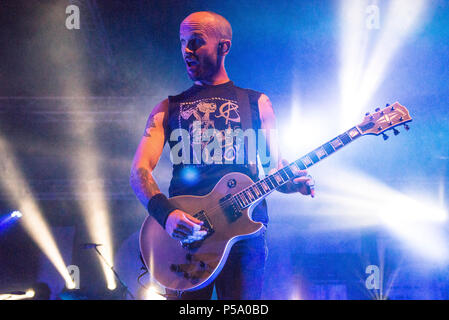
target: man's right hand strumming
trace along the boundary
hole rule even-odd
[[[184,243],[190,243],[201,240],[207,233],[207,231],[201,229],[203,222],[197,219],[185,212],[181,210],[177,209],[170,213],[167,218],[166,222],[165,227],[166,232],[174,239],[179,240]]]
[[[160,191],[152,175],[152,172],[160,158],[166,140],[165,133],[165,128],[167,120],[168,106],[168,99],[166,99],[154,107],[148,119],[144,134],[135,155],[131,171],[130,183],[136,195],[141,202],[148,210],[151,215],[163,226],[165,220],[165,229],[171,237],[184,243],[189,243],[200,240],[208,233],[200,229],[203,222],[183,211],[178,209],[171,211],[171,206],[167,199]],[[165,213],[170,212],[168,216]]]

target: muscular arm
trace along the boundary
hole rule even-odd
[[[261,128],[265,138],[270,156],[270,162],[263,166],[266,175],[275,171],[289,164],[286,160],[282,159],[279,146],[276,125],[276,120],[271,101],[264,93],[259,98],[258,102],[261,124]],[[277,190],[283,193],[289,193],[300,192],[305,195],[311,194],[311,190],[307,186],[310,179],[306,177],[307,173],[306,171],[298,171],[298,177],[293,179],[293,182],[288,182]]]
[[[161,155],[166,139],[164,130],[167,119],[168,103],[168,98],[160,103],[154,108],[149,117],[145,129],[144,134],[140,142],[134,157],[131,169],[130,182],[132,188],[139,200],[144,206],[146,208],[151,197],[160,192],[159,188],[152,175],[152,173]]]
[[[155,107],[150,115],[145,128],[144,134],[137,149],[132,165],[130,179],[131,186],[137,197],[146,209],[149,202],[152,197],[161,192],[157,184],[152,175],[152,173],[158,162],[162,153],[164,145],[166,141],[165,130],[167,124],[168,114],[168,98],[160,103]],[[166,231],[175,239],[186,241],[193,241],[201,239],[206,233],[205,231],[200,231],[201,222],[188,214],[180,210],[174,210],[168,215],[165,226]]]
[[[278,142],[276,124],[276,120],[275,116],[270,99],[264,93],[259,98],[258,102],[262,133],[263,137],[259,137],[265,139],[267,147],[267,151],[270,156],[269,159],[262,160],[262,164],[266,175],[271,171],[278,168],[280,163],[280,152]]]

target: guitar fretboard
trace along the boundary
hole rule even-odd
[[[318,148],[272,174],[260,180],[243,190],[233,195],[232,200],[242,209],[247,207],[266,196],[289,181],[298,176],[295,172],[309,168],[332,154],[356,139],[362,135],[357,127],[354,127],[349,130],[329,141]]]

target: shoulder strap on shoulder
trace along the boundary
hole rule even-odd
[[[255,123],[253,117],[250,104],[249,97],[247,90],[235,86],[236,96],[239,106],[240,116],[242,128],[243,131],[250,129],[255,130],[253,123]],[[248,147],[248,143],[246,142],[244,143],[245,153],[245,158],[249,169],[252,175],[257,176],[257,156],[254,163],[249,160]],[[256,132],[256,149],[257,147],[257,130]]]

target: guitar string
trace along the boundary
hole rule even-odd
[[[297,161],[301,161],[301,158],[284,167],[280,169],[276,172],[268,176],[261,180],[256,181],[251,185],[237,193],[233,194],[229,199],[225,200],[209,210],[213,211],[224,204],[228,204],[229,202],[233,201],[235,197],[239,194],[243,194],[243,199],[247,199],[244,197],[244,193],[250,189],[255,187],[263,181],[268,179],[268,180],[274,187],[272,190],[267,182],[268,186],[271,190],[264,194],[261,192],[263,196],[255,197],[255,200],[250,200],[250,197],[248,195],[249,203],[250,204],[240,209],[245,209],[258,200],[268,195],[275,190],[289,181],[297,177],[295,175],[291,178],[287,179],[287,181],[283,181],[282,174],[281,176],[280,171],[284,170],[284,175],[285,173],[288,178],[289,176],[285,171],[286,168],[290,168],[290,166],[294,164],[298,167],[296,163]],[[326,144],[331,144],[332,148],[336,151],[338,151],[332,146],[331,142],[337,139],[341,142],[344,147],[351,141],[356,140],[348,134],[349,130],[340,135],[319,147],[323,149]],[[344,134],[349,136],[350,140],[348,143],[344,143],[340,137]],[[280,174],[282,180],[282,184],[279,184],[274,177],[276,174]],[[323,159],[319,157],[317,162],[312,162],[310,166],[305,168],[308,168],[321,161]],[[272,176],[278,185],[277,187],[270,179]],[[237,206],[241,207],[238,200],[236,200]],[[330,154],[326,151],[325,151],[328,157]],[[265,191],[264,187],[260,188]],[[241,202],[245,205],[245,201]]]
[[[228,199],[220,203],[216,206],[209,209],[208,215],[201,213],[202,217],[207,219],[207,215],[212,216],[216,209],[232,202],[236,203],[240,208],[241,206],[239,201],[235,200],[237,195],[243,194],[243,199],[246,200],[245,195],[248,190],[252,188],[257,187],[259,191],[262,195],[258,198],[256,193],[255,200],[251,200],[249,196],[246,197],[249,199],[249,204],[241,208],[242,210],[248,207],[254,203],[258,200],[263,198],[267,196],[272,192],[286,183],[299,176],[295,176],[295,175],[291,178],[289,178],[285,182],[280,172],[282,169],[288,178],[290,176],[284,170],[289,167],[294,164],[298,166],[295,162],[300,161],[302,162],[302,157],[294,162],[261,180],[256,181],[251,185],[240,191],[234,194]],[[353,141],[361,135],[352,138],[349,134],[349,130],[343,133],[349,137],[350,140],[346,143],[343,142],[340,137],[343,135],[338,136],[334,139],[324,144],[320,148],[324,149],[327,155],[326,157],[332,154],[333,152],[329,154],[324,148],[325,144],[330,144],[335,152],[339,149],[334,148],[331,142],[337,139],[340,141],[343,147]],[[275,187],[272,189],[270,188],[268,183],[267,183],[270,190],[264,194],[261,190],[265,191],[264,187],[259,188],[257,185],[267,179]],[[282,181],[282,185],[273,177],[277,174],[280,174]],[[322,160],[319,156],[317,162],[312,161],[311,166],[305,168],[308,168],[313,165]],[[272,176],[278,185],[277,187],[270,179]],[[245,201],[241,201],[244,205],[245,205]]]
[[[234,197],[238,194],[240,194],[254,186],[262,180],[259,180],[250,186],[244,189],[239,192],[232,195],[229,199],[225,200],[214,207],[210,208],[208,214],[209,216],[213,216],[212,212],[216,212],[218,211],[214,211],[225,204],[226,205],[227,205],[234,201]],[[241,208],[242,210],[248,207],[252,204],[256,202],[258,200],[268,195],[279,187],[291,180],[292,179],[290,179],[286,181],[281,185],[272,189],[256,199],[257,200],[251,201],[251,203],[250,204],[246,206]],[[240,207],[240,205],[237,200],[236,202],[239,207]],[[273,186],[275,185],[272,182]],[[205,215],[204,213],[201,215]]]
[[[242,190],[234,194],[228,199],[220,203],[216,206],[209,209],[211,212],[220,207],[224,204],[228,204],[233,201],[238,194],[242,194],[243,199],[247,200],[244,196],[244,192],[246,192],[252,188],[257,187],[259,191],[262,195],[260,197],[256,197],[252,196],[256,199],[252,201],[249,196],[247,197],[249,200],[249,204],[245,205],[245,201],[241,201],[245,206],[240,209],[242,210],[248,207],[252,204],[259,200],[268,195],[275,190],[296,177],[295,174],[292,178],[288,178],[286,182],[280,173],[282,170],[287,177],[290,177],[286,172],[286,168],[290,168],[290,166],[294,164],[298,167],[295,161],[284,167],[280,169],[274,173],[262,179],[255,182],[249,186]],[[270,190],[266,191],[261,185],[260,190],[257,184],[260,184],[266,180],[270,182],[269,184],[265,182]],[[282,180],[281,184],[273,177],[277,174],[279,174]],[[277,187],[270,179],[270,177],[274,179],[278,185]],[[240,208],[241,206],[237,199],[236,203]],[[271,190],[270,184],[274,186]],[[262,192],[266,192],[265,194]],[[300,159],[296,160],[299,161]]]
[[[209,215],[216,209],[226,204],[226,205],[233,201],[235,197],[239,194],[243,194],[242,198],[246,200],[245,196],[245,192],[252,188],[257,187],[257,184],[259,184],[266,180],[270,182],[274,187],[272,190],[267,182],[265,182],[271,190],[270,190],[264,194],[261,192],[263,196],[255,197],[255,200],[251,200],[249,196],[247,196],[248,200],[249,200],[249,204],[240,209],[245,209],[258,200],[268,195],[275,190],[296,177],[295,175],[291,178],[287,178],[286,182],[280,173],[283,169],[284,174],[288,177],[290,176],[286,172],[286,168],[290,168],[294,163],[297,168],[299,166],[295,163],[298,161],[301,161],[302,158],[299,159],[280,169],[274,173],[262,179],[255,182],[251,185],[240,191],[234,194],[228,199],[223,201],[213,208],[209,209],[211,213]],[[279,174],[282,180],[280,185],[274,176],[277,174]],[[277,186],[272,182],[270,178],[273,178],[279,186]],[[240,201],[236,200],[237,206],[241,207],[239,202]],[[315,164],[312,160],[311,166]],[[241,201],[242,202],[245,206],[245,201]],[[265,191],[264,187],[260,188]],[[317,158],[320,159],[316,163],[323,159]],[[342,145],[345,146],[345,144]]]

